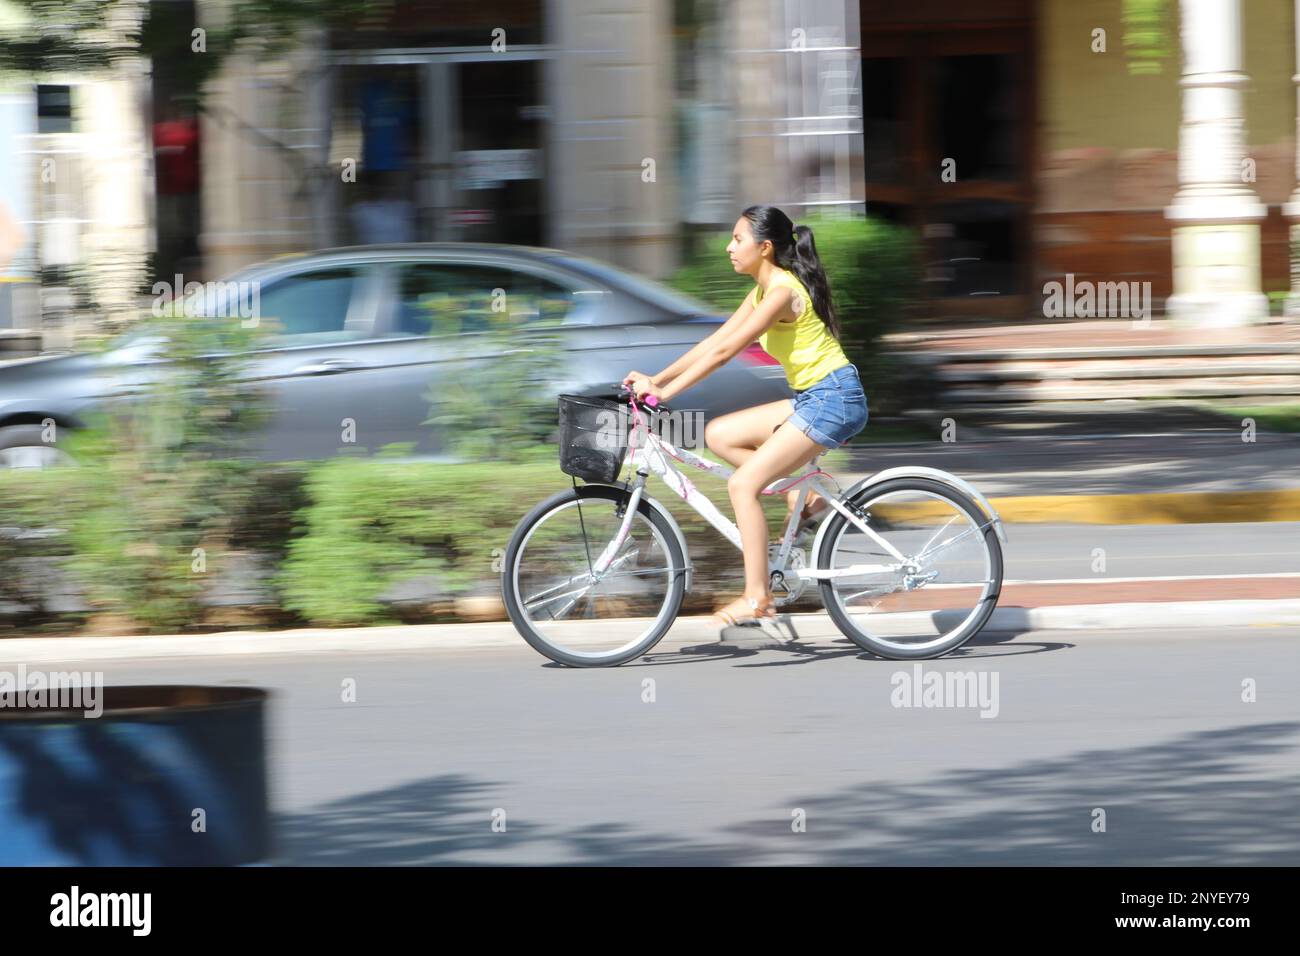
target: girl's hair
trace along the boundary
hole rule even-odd
[[[808,290],[812,298],[814,310],[823,320],[832,335],[838,340],[840,335],[839,322],[833,305],[829,282],[816,250],[812,228],[801,225],[796,227],[784,212],[775,206],[755,205],[745,209],[741,215],[751,223],[751,230],[756,243],[768,240],[773,241],[775,265],[793,272]]]

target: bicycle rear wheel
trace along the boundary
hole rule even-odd
[[[559,493],[538,505],[518,524],[507,548],[502,576],[502,597],[514,626],[532,647],[555,662],[573,666],[613,666],[637,658],[654,646],[671,627],[684,598],[686,557],[668,521],[643,498],[639,503],[626,537],[602,575],[593,571],[599,557],[615,541],[632,493],[626,489],[603,485],[586,485]]]
[[[898,478],[863,490],[851,500],[867,516],[867,524],[904,557],[900,559],[838,512],[831,517],[815,564],[820,570],[845,571],[856,566],[859,570],[847,575],[819,580],[823,603],[840,631],[861,647],[884,658],[904,660],[938,657],[959,647],[981,630],[996,606],[1003,575],[1002,552],[992,522],[970,497],[944,483],[920,478]]]

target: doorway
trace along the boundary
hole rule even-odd
[[[1033,274],[1032,233],[1035,94],[1031,20],[1026,19],[985,24],[862,24],[862,74],[867,214],[911,227],[922,241],[924,291],[929,315],[1018,318],[1028,313]]]
[[[344,242],[445,241],[545,245],[545,206],[542,185],[546,172],[544,143],[547,112],[543,99],[541,54],[492,55],[466,52],[406,51],[398,57],[382,50],[345,54],[337,74],[333,158],[358,157],[356,183],[340,186],[337,233]]]

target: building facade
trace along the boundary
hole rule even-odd
[[[472,0],[392,0],[373,4],[360,22],[304,30],[284,55],[232,57],[207,85],[197,131],[200,159],[194,202],[167,199],[159,147],[171,65],[127,63],[113,76],[6,80],[0,95],[0,130],[14,171],[1,197],[26,238],[9,271],[28,275],[64,261],[90,263],[104,273],[153,251],[211,279],[251,262],[315,247],[396,239],[507,242],[567,248],[662,278],[677,268],[690,232],[727,228],[750,203],[777,203],[797,220],[813,214],[872,215],[914,228],[924,251],[923,313],[931,321],[1010,321],[1046,317],[1051,283],[1132,283],[1149,290],[1154,310],[1193,324],[1251,323],[1281,310],[1293,288],[1292,234],[1299,219],[1297,0]],[[160,0],[155,6],[199,29],[223,24],[229,0]],[[72,126],[50,120],[63,87],[71,87]],[[108,283],[108,300],[129,303],[129,288]],[[55,156],[56,180],[40,179]]]
[[[1135,283],[1149,289],[1157,311],[1194,326],[1262,322],[1291,288],[1290,231],[1296,209],[1296,16],[1294,0],[989,0],[975,4],[943,0],[861,0],[867,212],[913,225],[926,243],[928,311],[934,318],[1044,318],[1049,283]]]

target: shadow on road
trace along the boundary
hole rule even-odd
[[[659,666],[756,657],[761,651],[779,651],[780,655],[738,665],[745,667],[773,667],[857,658],[864,661],[882,661],[886,660],[859,648],[847,638],[804,637],[788,618],[775,625],[727,627],[718,641],[683,646],[672,650],[653,651],[622,667]],[[1075,648],[1074,643],[1016,640],[1023,634],[1030,632],[1020,631],[981,632],[961,647],[937,660],[969,660],[1015,656]]]
[[[525,807],[512,807],[506,833],[491,832],[492,811],[503,798],[501,786],[464,775],[443,775],[326,804],[310,812],[280,815],[277,828],[278,862],[302,865],[391,865],[555,863],[597,865],[687,865],[784,864],[855,865],[1295,865],[1300,858],[1300,774],[1295,773],[1299,722],[1248,725],[1183,735],[1158,744],[1112,749],[1086,747],[1061,758],[1027,760],[1013,767],[955,769],[913,784],[865,780],[829,793],[796,795],[761,818],[725,823],[729,810],[720,799],[711,832],[695,835],[647,830],[632,822],[578,819],[591,811],[580,807],[564,819],[530,819]],[[794,808],[806,811],[806,833],[791,832]],[[1092,832],[1095,807],[1106,810],[1106,832]],[[1279,769],[1260,773],[1262,761]]]

